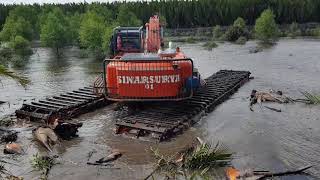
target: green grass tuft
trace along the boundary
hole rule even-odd
[[[316,95],[308,92],[306,91],[302,92],[301,92],[304,96],[306,99],[308,104],[320,104],[320,95]]]
[[[186,156],[185,166],[189,169],[194,170],[201,170],[210,169],[216,167],[223,167],[229,164],[231,160],[232,156],[232,153],[229,153],[227,148],[218,143],[214,146],[211,146],[213,145],[207,143],[203,143],[195,148],[195,150],[190,153]]]
[[[247,38],[243,36],[239,37],[235,42],[237,44],[243,45],[247,42]]]
[[[0,118],[0,126],[6,126],[4,127],[10,126],[14,124],[14,122],[11,118],[7,117],[2,117],[4,118]]]
[[[204,45],[203,43],[203,47],[207,48],[208,50],[212,50],[214,48],[218,47],[218,44],[214,41],[210,41],[206,42]]]
[[[3,77],[7,77],[11,78],[16,81],[21,85],[24,87],[26,87],[30,82],[30,81],[27,77],[20,75],[17,74],[13,72],[8,70],[7,68],[2,65],[0,65],[0,78]]]
[[[54,159],[50,157],[46,156],[41,156],[37,154],[33,155],[31,163],[31,164],[34,170],[39,171],[43,174],[42,175],[41,179],[47,179],[48,174],[50,170],[56,163]]]
[[[155,158],[157,159],[157,163],[155,169],[146,179],[153,177],[153,173],[163,174],[167,177],[174,179],[184,175],[185,179],[189,174],[191,180],[193,176],[198,176],[203,177],[210,176],[210,172],[217,169],[221,167],[225,167],[229,165],[232,159],[232,155],[226,147],[218,143],[213,146],[211,144],[207,143],[200,142],[200,144],[191,146],[185,148],[177,154],[173,155],[166,156],[162,154],[157,150],[151,148]]]

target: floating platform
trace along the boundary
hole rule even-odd
[[[52,119],[58,118],[64,120],[72,118],[104,106],[111,102],[106,101],[102,94],[96,95],[93,90],[93,87],[84,87],[76,90],[48,98],[43,99],[36,102],[32,102],[28,104],[23,104],[22,108],[15,111],[17,117],[23,119],[28,119],[32,121],[36,121],[43,120],[46,122]]]
[[[246,71],[240,71],[222,70],[205,79],[207,85],[197,90],[193,97],[189,99],[177,102],[164,102],[148,104],[147,108],[134,112],[129,115],[120,118],[116,120],[116,134],[127,134],[139,138],[156,139],[157,141],[161,141],[169,139],[182,132],[196,122],[202,116],[206,113],[211,111],[218,105],[227,99],[236,92],[239,87],[249,80],[250,76],[250,72]]]

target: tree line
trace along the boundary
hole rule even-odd
[[[81,3],[53,4],[11,5],[0,4],[0,41],[5,42],[9,42],[9,46],[17,51],[26,52],[21,50],[29,46],[30,41],[36,39],[40,39],[43,45],[55,48],[58,54],[60,48],[66,45],[75,45],[92,50],[99,54],[107,49],[112,30],[116,26],[139,26],[148,21],[149,17],[155,14],[160,15],[161,21],[168,28],[199,27],[204,27],[220,25],[232,25],[235,20],[240,16],[244,20],[246,25],[254,25],[260,14],[266,9],[270,9],[274,15],[275,22],[279,24],[296,22],[300,23],[320,21],[320,0],[204,0],[160,0],[158,1],[118,2],[106,3]],[[235,31],[230,31],[230,36],[239,33],[236,29]]]
[[[99,4],[90,4],[82,11],[72,10],[73,6],[69,7],[64,5],[46,5],[42,6],[34,5],[19,5],[10,10],[8,15],[0,32],[0,41],[4,42],[6,46],[10,47],[15,51],[25,53],[25,51],[30,45],[30,41],[39,38],[43,46],[51,47],[55,49],[58,55],[61,47],[68,45],[77,45],[86,49],[93,50],[96,55],[103,55],[108,48],[109,41],[114,27],[119,26],[142,26],[142,21],[132,12],[131,12],[127,5],[123,4],[117,8],[116,12],[110,8]]]
[[[98,6],[106,11],[111,12],[111,17],[115,20],[119,8],[124,4],[128,5],[129,10],[137,16],[142,22],[146,22],[151,15],[158,13],[164,16],[167,21],[168,28],[189,27],[198,27],[220,25],[230,25],[238,17],[245,19],[247,24],[252,25],[263,10],[269,8],[275,13],[275,19],[278,24],[289,24],[293,22],[303,23],[308,22],[320,22],[320,0],[187,0],[183,1],[179,0],[161,0],[157,1],[120,2],[106,3],[92,3],[94,4],[82,3],[56,4],[46,4],[42,5],[36,4],[26,6],[32,9],[35,16],[58,6],[65,14],[82,14],[86,12],[88,8],[97,7]],[[2,26],[5,22],[6,17],[8,16],[10,11],[20,5],[6,5],[0,4],[0,26]]]

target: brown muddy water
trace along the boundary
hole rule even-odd
[[[244,45],[236,45],[225,43],[212,51],[205,50],[200,44],[179,44],[184,52],[192,58],[202,75],[206,77],[221,69],[249,70],[255,78],[240,88],[238,92],[229,99],[203,118],[197,125],[170,141],[159,144],[141,141],[115,136],[112,132],[112,121],[116,115],[112,105],[81,116],[75,120],[85,123],[83,127],[79,129],[79,137],[70,141],[63,141],[60,145],[56,145],[55,150],[60,157],[56,160],[60,163],[55,165],[50,172],[48,179],[141,179],[152,171],[153,159],[149,150],[150,146],[159,147],[160,151],[167,153],[174,153],[192,141],[195,137],[199,136],[206,140],[215,142],[219,141],[226,145],[235,155],[232,162],[235,167],[244,170],[267,170],[278,171],[303,167],[309,165],[315,166],[307,172],[311,175],[301,175],[285,177],[281,179],[320,179],[320,106],[307,105],[300,103],[282,105],[278,104],[269,104],[269,106],[283,109],[281,113],[274,112],[267,109],[262,109],[258,106],[254,107],[254,113],[248,109],[248,97],[252,89],[265,90],[273,89],[282,91],[290,97],[301,97],[300,91],[308,91],[320,93],[320,41],[309,39],[282,39],[275,46],[255,54],[250,54],[249,50],[257,46],[253,40]],[[22,102],[45,97],[76,89],[91,83],[101,69],[101,62],[88,58],[79,58],[79,50],[75,48],[64,49],[64,58],[57,59],[48,48],[37,48],[35,54],[30,57],[28,61],[13,69],[30,77],[32,84],[25,89],[10,80],[3,80],[0,89],[0,100],[10,102],[0,106],[0,117],[12,113],[21,106]],[[38,153],[44,154],[45,150],[32,140],[31,130],[21,128],[18,140],[25,148],[27,154],[19,156],[11,156],[0,154],[3,159],[9,159],[17,165],[6,166],[14,175],[22,176],[26,179],[39,179],[39,173],[33,171],[30,162],[32,155]],[[86,165],[89,151],[96,151],[90,159],[95,160],[109,154],[112,149],[118,149],[125,154],[116,162],[113,168],[97,167]],[[5,146],[1,145],[1,149]]]

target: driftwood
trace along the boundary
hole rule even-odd
[[[293,99],[294,102],[300,102],[305,103],[309,103],[310,101],[306,99],[301,99],[297,98],[299,99]]]
[[[263,106],[266,108],[273,111],[278,112],[282,112],[281,109],[277,109],[272,107],[267,106]]]
[[[121,153],[117,151],[116,151],[112,153],[106,157],[101,158],[98,160],[94,162],[87,162],[88,165],[94,165],[109,166],[110,164],[110,162],[112,162],[116,160],[122,156],[122,153]]]
[[[229,179],[244,179],[259,180],[263,180],[267,178],[273,177],[286,176],[291,175],[304,173],[304,171],[312,167],[313,166],[309,166],[295,170],[290,170],[282,172],[273,173],[268,171],[255,171],[243,174],[241,176],[239,170],[232,168],[228,169],[226,173]]]
[[[87,165],[91,165],[102,166],[113,166],[113,164],[107,163],[103,163],[91,162],[87,162]]]
[[[95,162],[98,163],[105,163],[114,161],[121,157],[123,155],[119,152],[114,152],[112,153],[106,157],[104,157],[100,159],[97,161]]]
[[[254,172],[254,175],[261,175],[263,176],[257,179],[258,180],[262,180],[269,177],[284,176],[296,174],[300,174],[304,172],[306,170],[311,168],[313,166],[309,166],[295,170],[291,170],[282,172],[275,173],[267,172]]]
[[[274,102],[282,104],[285,103],[296,102],[295,100],[291,98],[284,95],[283,95],[282,91],[279,91],[275,92],[271,90],[270,92],[266,92],[254,90],[252,90],[250,97],[250,106],[249,106],[251,111],[255,111],[253,109],[253,105],[258,103],[260,106],[261,109],[262,107],[262,103],[265,102]],[[277,112],[281,112],[281,109],[271,108],[273,107],[263,106],[266,108],[273,111]]]

